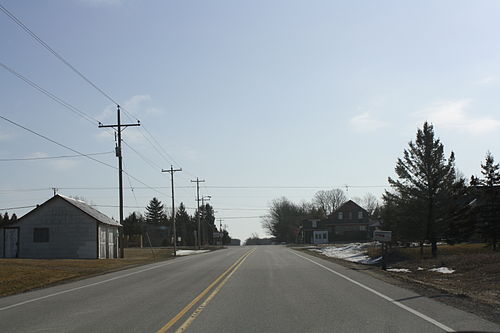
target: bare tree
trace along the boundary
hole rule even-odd
[[[342,189],[333,189],[331,190],[323,191],[318,191],[314,196],[313,200],[313,204],[315,205],[327,215],[327,216],[331,214],[340,206],[347,201],[347,197],[345,193]]]
[[[370,215],[374,215],[373,214],[379,205],[379,201],[377,197],[371,193],[366,193],[361,200],[361,205]]]

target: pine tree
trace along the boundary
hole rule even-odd
[[[10,222],[10,218],[7,211],[6,213],[5,211],[3,218],[3,222],[4,224],[8,224]]]
[[[175,219],[176,223],[177,235],[181,237],[181,244],[185,246],[190,245],[195,245],[194,238],[194,234],[195,226],[192,222],[192,219],[187,212],[183,203],[181,202],[179,207],[176,213],[176,217]]]
[[[146,209],[145,218],[146,216],[146,222],[152,224],[158,224],[165,223],[167,219],[164,211],[164,207],[162,203],[155,196],[149,203]]]
[[[409,148],[404,150],[404,158],[398,158],[395,169],[398,179],[394,180],[389,177],[389,182],[393,188],[392,192],[386,191],[384,195],[384,200],[396,205],[406,219],[412,225],[406,225],[402,230],[410,231],[409,234],[413,234],[413,240],[421,242],[425,239],[431,242],[433,258],[437,256],[437,240],[444,232],[446,228],[444,224],[450,199],[462,181],[457,179],[454,163],[454,155],[452,151],[447,161],[444,155],[444,147],[440,140],[435,138],[433,126],[425,122],[422,129],[418,129],[415,142],[409,142]]]
[[[499,204],[500,195],[498,192],[500,184],[500,165],[494,163],[494,158],[490,152],[487,152],[484,164],[481,164],[483,178],[479,180],[479,184],[483,186],[484,190],[484,200],[479,209],[479,231],[491,244],[493,249],[496,250],[496,244],[500,236],[500,202]]]

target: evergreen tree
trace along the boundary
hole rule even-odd
[[[17,215],[14,213],[13,213],[10,220],[10,223],[15,223],[13,222],[17,221]]]
[[[480,205],[479,210],[479,223],[478,227],[479,231],[491,244],[493,249],[496,250],[496,244],[500,236],[500,194],[498,193],[500,188],[500,168],[499,163],[495,164],[492,154],[488,152],[485,159],[485,163],[481,165],[483,178],[478,182],[484,189],[483,193],[484,199]]]
[[[143,218],[141,214],[140,213],[132,212],[130,215],[123,220],[123,232],[124,234],[129,236],[142,234],[142,226]]]
[[[145,218],[146,216],[146,222],[152,224],[166,224],[167,220],[166,214],[165,214],[163,205],[155,196],[149,203],[146,209]]]
[[[8,224],[10,220],[10,216],[9,218],[8,212],[5,212],[3,216],[3,222],[4,224]]]
[[[408,149],[405,149],[403,158],[398,158],[395,169],[398,179],[394,181],[390,176],[388,180],[394,190],[384,193],[384,201],[397,207],[400,215],[404,216],[411,224],[398,229],[409,231],[410,238],[413,232],[407,229],[411,226],[414,231],[413,240],[420,241],[425,239],[431,242],[433,258],[437,256],[437,240],[446,230],[445,223],[449,207],[449,202],[463,181],[457,179],[454,161],[454,155],[452,151],[447,161],[444,154],[444,147],[440,140],[435,138],[433,126],[425,122],[422,129],[418,129],[415,142],[411,141]],[[398,220],[398,224],[403,223],[402,219]]]
[[[191,218],[187,212],[183,203],[181,202],[179,207],[176,213],[176,219],[175,217],[176,225],[176,229],[178,237],[181,237],[181,244],[185,246],[190,245],[195,245],[194,238],[194,234],[195,226]]]

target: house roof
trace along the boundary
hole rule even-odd
[[[63,200],[68,203],[77,208],[97,221],[104,224],[116,226],[121,228],[121,224],[117,221],[111,218],[100,212],[86,203],[85,202],[68,197],[62,195],[56,194],[55,196],[46,201],[42,204],[26,214],[17,220],[17,222],[21,222],[25,217],[29,215],[33,212],[39,209],[46,204],[51,201],[59,199]]]

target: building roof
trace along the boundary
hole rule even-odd
[[[109,217],[82,201],[78,200],[72,198],[57,194],[56,196],[58,196],[68,202],[88,215],[94,218],[99,222],[110,225],[121,226],[119,222]]]
[[[56,195],[26,214],[17,220],[16,222],[21,222],[24,218],[40,208],[49,202],[53,200],[59,199],[63,200],[68,203],[77,208],[94,219],[98,222],[105,224],[114,226],[121,227],[121,224],[117,221],[111,218],[100,212],[86,203],[85,202],[68,197],[62,195],[56,194]]]

